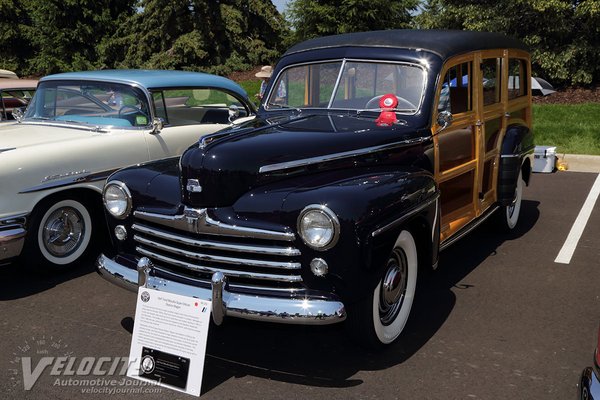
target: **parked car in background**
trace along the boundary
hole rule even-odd
[[[34,95],[38,82],[37,80],[17,79],[0,79],[0,121],[14,120],[13,113],[14,109],[20,109],[27,106],[27,105]]]
[[[310,40],[290,48],[276,66],[256,120],[205,137],[178,158],[123,169],[110,176],[103,195],[116,257],[99,256],[97,268],[106,279],[135,291],[141,286],[212,300],[212,319],[219,325],[225,316],[293,324],[330,324],[347,320],[348,330],[360,340],[376,348],[394,342],[402,332],[410,314],[420,272],[437,267],[439,250],[451,244],[494,214],[499,228],[514,230],[519,219],[523,186],[529,182],[534,148],[531,124],[530,57],[522,43],[499,34],[478,32],[393,30],[339,35]],[[520,83],[509,90],[507,76]]]
[[[255,109],[240,86],[225,78],[207,74],[177,71],[106,70],[57,74],[42,78],[35,94],[19,123],[0,125],[0,263],[21,255],[26,263],[51,270],[66,268],[80,260],[94,241],[94,235],[100,231],[102,204],[101,194],[106,178],[117,169],[129,165],[179,155],[202,136],[230,126],[235,119],[254,115]]]
[[[18,75],[15,72],[7,70],[1,69],[0,70],[0,79],[18,79]]]
[[[600,328],[599,328],[596,348],[594,354],[593,366],[585,368],[582,373],[579,385],[579,398],[582,400],[596,400],[600,399]]]

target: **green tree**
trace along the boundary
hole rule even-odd
[[[31,46],[24,34],[24,28],[28,22],[27,14],[21,1],[17,0],[0,0],[0,69],[6,69],[13,70],[21,74],[26,64],[26,60],[31,51]]]
[[[501,32],[521,39],[531,48],[534,73],[544,77],[559,85],[571,84],[575,85],[597,83],[600,77],[600,65],[597,61],[600,57],[600,0],[498,0],[494,2],[471,0],[429,0],[423,11],[416,19],[418,26],[425,28],[460,29]]]
[[[63,71],[92,69],[96,66],[98,59],[97,48],[108,35],[112,35],[117,28],[123,14],[133,14],[135,0],[22,0],[29,22],[23,29],[25,36],[31,44],[33,50],[28,61],[28,72],[36,74],[45,74]]]
[[[258,64],[273,61],[281,52],[281,40],[286,28],[284,20],[270,1],[257,0],[141,0],[140,11],[126,21],[115,35],[105,43],[102,52],[108,58],[118,58],[117,67],[199,70],[225,74],[235,70],[242,70]]]
[[[368,1],[356,0],[293,0],[289,5],[287,13],[294,31],[291,36],[291,44],[304,40],[316,37],[328,35],[362,31],[408,28],[412,19],[411,12],[415,11],[420,1],[416,0],[372,0]]]

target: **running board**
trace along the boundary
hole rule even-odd
[[[493,214],[500,206],[496,205],[492,206],[487,210],[479,217],[467,224],[456,233],[446,240],[440,244],[440,251],[444,250],[469,233],[476,228]]]

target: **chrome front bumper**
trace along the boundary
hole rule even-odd
[[[18,216],[0,219],[0,264],[3,260],[7,260],[16,257],[20,255],[24,244],[26,233],[25,225],[26,219],[26,215],[18,215]]]
[[[227,278],[220,272],[216,272],[212,275],[211,289],[187,285],[177,282],[156,277],[151,275],[152,263],[146,258],[142,258],[137,265],[137,271],[120,264],[102,254],[96,260],[96,266],[99,274],[107,280],[119,286],[135,292],[142,286],[158,290],[212,301],[212,314],[214,322],[218,325],[222,324],[223,317],[227,316],[259,321],[293,324],[314,325],[326,325],[340,322],[346,319],[346,313],[343,303],[331,295],[315,297],[271,297],[234,293],[227,290]]]

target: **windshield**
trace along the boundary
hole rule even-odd
[[[356,110],[379,110],[379,99],[386,94],[394,94],[398,99],[397,113],[414,114],[419,109],[424,89],[426,73],[422,67],[414,64],[358,61],[343,60],[294,66],[286,69],[280,74],[271,89],[265,109],[294,108],[308,108]]]
[[[34,97],[26,111],[24,121],[55,121],[97,126],[140,127],[150,124],[150,116],[148,104],[146,98],[140,89],[121,84],[102,82],[72,81],[49,81],[40,83]]]

